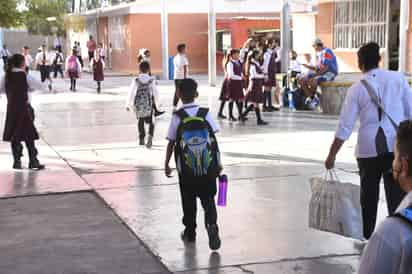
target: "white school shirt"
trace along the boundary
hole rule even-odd
[[[31,93],[35,91],[44,91],[44,92],[48,91],[48,87],[47,85],[42,83],[33,77],[29,74],[26,75],[26,76],[28,87],[28,102],[30,103],[32,99],[31,97]],[[5,82],[5,74],[0,80],[0,95],[6,93]],[[11,71],[16,72],[25,72],[25,70],[17,68],[15,68]]]
[[[390,217],[384,220],[373,234],[362,255],[358,274],[408,274],[412,273],[412,225],[398,218]],[[410,191],[404,199],[398,208],[397,212],[411,205],[412,205],[412,194]]]
[[[43,56],[43,51],[36,53],[35,61],[37,65],[43,65],[43,60],[44,54]],[[48,53],[50,52],[45,52],[46,57],[45,60],[45,65],[49,66],[51,65],[53,61],[52,57],[53,54]]]
[[[29,54],[25,55],[24,54],[25,59],[25,63],[28,68],[31,68],[32,62],[33,64],[33,59],[31,55]]]
[[[264,58],[263,66],[263,70],[264,74],[268,74],[269,66],[273,51],[274,50],[268,49],[264,54],[263,58]]]
[[[249,77],[251,79],[264,79],[264,77],[265,77],[263,73],[258,73],[255,66],[253,65],[250,66]],[[257,61],[253,59],[252,62],[253,63],[257,66],[262,67]]]
[[[177,114],[173,114],[171,122],[169,126],[167,138],[167,140],[171,141],[175,141],[177,136],[177,131],[181,121]],[[186,113],[191,117],[196,115],[197,114],[200,107],[200,106],[195,103],[192,103],[188,104],[183,104],[181,108],[181,109],[185,109]],[[214,133],[216,133],[220,130],[218,126],[215,122],[212,117],[212,115],[209,111],[205,118],[211,127]]]
[[[7,57],[11,56],[11,54],[9,50],[8,49],[4,49],[4,48],[0,50],[0,53],[1,57]]]
[[[344,141],[348,140],[358,118],[360,119],[360,126],[358,134],[358,139],[355,153],[357,158],[371,158],[377,156],[375,141],[379,126],[382,127],[386,137],[389,152],[393,152],[396,138],[396,132],[388,117],[382,113],[382,121],[379,122],[378,109],[370,97],[366,89],[359,80],[348,90],[341,114],[337,131],[335,136],[339,139]],[[373,69],[362,77],[367,80],[377,93],[385,109],[398,124],[403,121],[412,118],[412,92],[406,79],[403,74],[397,72],[380,69]]]
[[[302,70],[300,62],[297,60],[291,60],[293,59],[290,60],[289,71],[301,72]]]
[[[189,72],[189,63],[187,58],[186,55],[181,54],[177,54],[174,58],[173,60],[174,68],[174,79],[176,79],[180,80],[185,78],[184,71],[184,66],[187,66],[187,69],[186,78],[188,78]]]
[[[281,47],[277,47],[273,50],[275,50],[277,54],[277,58],[275,60],[276,64],[277,63],[281,62],[281,57],[282,51],[281,53],[282,49]]]
[[[133,79],[131,83],[126,101],[126,107],[132,109],[134,106],[134,102],[138,86],[136,79]],[[158,91],[157,89],[155,77],[151,76],[148,74],[140,74],[136,77],[138,78],[140,82],[145,83],[150,82],[148,81],[152,80],[152,89],[151,89],[153,93],[152,96],[159,92]]]
[[[234,66],[232,62],[233,61],[229,61],[226,67],[227,80],[228,79],[235,80],[241,80],[243,79],[242,76],[240,76],[234,73]]]

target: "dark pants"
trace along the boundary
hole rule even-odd
[[[50,79],[50,66],[44,65],[40,65],[39,69],[40,69],[41,78],[41,82],[44,82],[46,79]]]
[[[70,78],[71,84],[70,90],[75,91],[76,89],[76,78]]]
[[[177,92],[180,87],[181,84],[183,80],[179,79],[175,79],[175,92],[173,100],[173,106],[176,107],[178,105],[179,99],[177,95]]]
[[[64,76],[62,68],[62,65],[54,65],[54,78],[57,78],[58,74],[59,72],[62,78],[64,77]]]
[[[154,122],[152,117],[146,117],[144,118],[139,118],[138,121],[138,125],[139,137],[140,139],[144,139],[146,135],[145,128],[145,123],[149,124],[149,136],[152,136],[153,138],[154,133],[154,129],[155,127]]]
[[[367,240],[370,238],[375,228],[378,208],[380,184],[382,176],[384,180],[384,185],[387,203],[389,215],[393,214],[399,205],[405,195],[405,194],[401,189],[399,185],[394,179],[391,170],[394,157],[393,153],[389,153],[382,156],[371,158],[364,158],[358,159],[358,166],[360,171],[361,187],[361,193],[360,195],[362,211],[364,236]]]
[[[90,51],[88,52],[89,62],[91,62],[91,61],[94,57],[94,51]]]
[[[210,180],[206,181],[196,180],[196,182],[186,182],[180,178],[179,182],[181,197],[183,212],[183,223],[187,232],[193,234],[194,234],[197,226],[196,222],[197,210],[197,198],[199,198],[205,213],[205,225],[208,226],[217,224],[217,211],[214,197],[215,197],[217,191],[216,188],[216,180]]]
[[[7,56],[3,56],[2,59],[3,59],[4,69],[6,70],[8,62],[8,57]]]
[[[264,93],[264,103],[263,107],[265,108],[269,108],[273,107],[272,100],[272,95],[271,90],[265,90]]]
[[[32,141],[25,141],[26,147],[28,151],[29,157],[30,162],[36,161],[37,159],[38,152],[35,146],[35,144],[34,140],[30,140]],[[19,142],[12,141],[11,144],[11,146],[13,157],[15,161],[19,161],[22,156],[23,148],[22,144]]]

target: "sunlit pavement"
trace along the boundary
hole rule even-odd
[[[227,207],[218,209],[223,247],[216,253],[209,252],[201,209],[198,215],[198,239],[196,245],[185,246],[178,237],[182,229],[180,201],[176,177],[166,178],[162,171],[166,141],[165,137],[170,116],[173,87],[172,82],[160,82],[161,104],[168,113],[157,120],[153,150],[138,147],[136,121],[133,114],[125,111],[124,102],[131,77],[109,77],[103,84],[103,93],[97,96],[90,75],[85,74],[78,84],[78,93],[68,93],[68,80],[55,80],[55,93],[35,94],[33,102],[36,112],[36,122],[42,138],[38,143],[41,161],[47,165],[47,169],[38,173],[26,170],[16,172],[11,169],[12,160],[8,143],[0,143],[0,217],[0,273],[166,273],[165,267],[172,273],[283,273],[344,274],[356,272],[360,252],[353,240],[313,230],[308,228],[309,177],[324,175],[323,161],[327,153],[338,118],[314,113],[293,113],[286,110],[279,113],[264,114],[264,118],[271,123],[266,127],[257,127],[253,114],[245,125],[219,120],[220,130],[219,139],[226,173],[229,177],[229,199]],[[356,138],[355,134],[344,147],[337,161],[338,175],[342,181],[358,182],[353,151]],[[215,116],[218,105],[218,88],[211,88],[201,79],[199,103],[213,110]],[[0,125],[3,129],[5,101],[4,94],[0,100]],[[58,260],[67,261],[58,272]],[[69,225],[59,225],[60,219],[69,220]],[[32,232],[46,229],[49,234],[45,235]],[[107,229],[106,224],[116,230],[111,235]],[[85,199],[94,205],[94,212]],[[76,227],[77,223],[82,224],[81,229]],[[131,252],[135,245],[137,252]],[[86,239],[83,246],[78,244]]]

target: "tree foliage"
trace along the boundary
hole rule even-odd
[[[25,5],[27,10],[23,12],[23,22],[29,32],[35,34],[40,34],[47,35],[56,34],[60,36],[65,36],[64,16],[67,11],[67,0],[25,0]],[[55,20],[51,21],[46,20],[49,18],[55,18]]]
[[[0,27],[8,28],[18,26],[22,23],[22,13],[18,11],[19,0],[0,0]]]

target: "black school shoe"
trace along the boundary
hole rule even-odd
[[[162,115],[166,112],[164,111],[158,111],[156,110],[154,115],[156,116],[154,117],[157,117]]]
[[[209,238],[209,246],[211,250],[218,250],[221,246],[221,241],[219,236],[218,227],[217,225],[209,225],[211,226],[207,226],[207,230]]]
[[[140,138],[139,140],[139,144],[140,146],[144,146],[145,144],[145,138]]]
[[[33,160],[35,161],[31,161],[29,164],[29,169],[36,170],[41,170],[45,169],[45,165],[39,164],[41,163],[37,160]]]
[[[17,161],[14,161],[13,165],[13,169],[20,170],[22,169],[22,164],[20,160],[15,160]]]
[[[183,242],[188,243],[194,243],[196,240],[196,233],[194,232],[189,232],[189,231],[185,229],[181,234],[181,238]]]

